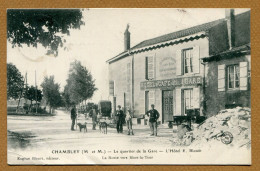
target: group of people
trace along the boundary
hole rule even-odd
[[[122,110],[120,105],[118,105],[118,109],[117,109],[115,117],[116,123],[116,128],[118,133],[123,133],[123,124],[127,123],[126,124],[128,131],[128,135],[134,135],[132,127],[132,117],[133,119],[132,113],[129,108],[126,109],[126,113],[124,114],[123,110]],[[157,136],[157,121],[160,116],[159,112],[155,109],[153,103],[150,110],[146,112],[146,114],[149,118],[149,124],[151,132],[151,136]],[[92,121],[93,125],[92,129],[95,131],[98,118],[97,111],[93,108],[90,112],[92,116]],[[76,112],[76,108],[74,105],[73,108],[71,110],[71,119],[72,121],[71,130],[74,130],[75,122],[77,116]]]
[[[126,123],[128,130],[128,135],[132,134],[133,135],[134,135],[132,127],[132,117],[131,112],[129,108],[126,109],[126,113],[125,115],[122,109],[121,111],[121,107],[122,106],[118,105],[118,110],[116,112],[116,120],[117,126],[116,124],[117,132],[119,133],[123,133],[123,124]]]
[[[92,125],[93,123],[92,129],[95,130],[96,130],[96,125],[98,120],[98,116],[97,112],[98,113],[95,108],[93,108],[90,110],[90,114],[92,118]],[[72,131],[76,130],[74,129],[75,125],[75,121],[77,117],[76,108],[76,106],[74,105],[71,110],[71,121],[72,119],[71,129]]]
[[[127,127],[128,131],[128,135],[132,134],[133,135],[134,135],[132,127],[132,117],[133,117],[129,108],[126,109],[126,113],[125,115],[122,109],[121,111],[121,107],[122,106],[118,105],[118,109],[116,112],[117,131],[118,133],[122,133],[123,131],[123,124],[126,122]],[[152,104],[150,110],[146,112],[146,114],[149,118],[149,124],[151,132],[151,136],[157,136],[157,121],[160,116],[159,112],[154,108],[154,104]]]

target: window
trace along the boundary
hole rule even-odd
[[[183,65],[184,70],[184,74],[193,73],[193,68],[194,70],[193,65],[193,49],[185,49],[187,50],[183,50],[183,62],[184,60],[183,64],[184,66]]]
[[[240,84],[239,80],[240,76],[239,69],[239,65],[232,65],[227,67],[228,75],[228,89],[234,89],[239,88]]]
[[[154,79],[154,57],[152,56],[147,56],[149,57],[145,57],[145,79],[148,80]]]
[[[148,57],[145,57],[145,79],[148,80]]]
[[[193,107],[193,89],[187,89],[183,91],[184,93],[184,97],[183,95],[184,100],[184,104],[183,102],[184,108],[184,113],[187,114],[187,109],[192,109]]]

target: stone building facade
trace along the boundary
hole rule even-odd
[[[142,42],[130,48],[130,34],[128,25],[124,35],[124,52],[108,60],[109,68],[109,85],[110,99],[112,102],[114,112],[117,105],[130,108],[134,113],[134,117],[141,117],[149,108],[152,103],[161,115],[160,120],[163,123],[173,120],[173,116],[186,116],[188,109],[197,109],[201,115],[205,115],[215,113],[224,106],[216,108],[214,104],[218,103],[217,98],[208,97],[215,94],[218,89],[217,66],[221,63],[230,63],[225,60],[217,61],[213,61],[219,54],[227,50],[226,47],[230,50],[228,46],[224,47],[219,37],[223,37],[229,43],[229,28],[227,23],[230,21],[228,17],[228,11],[225,18],[221,19],[154,38]],[[240,17],[250,14],[250,11],[233,17],[245,20],[249,17]],[[243,61],[247,58],[241,57],[242,58],[230,59],[230,61]],[[247,91],[246,99],[250,95],[250,91]],[[210,112],[211,108],[214,108],[213,112]],[[230,93],[225,90],[224,94]],[[247,106],[251,104],[244,104]],[[224,34],[221,36],[218,34]]]

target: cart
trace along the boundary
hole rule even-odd
[[[183,123],[187,123],[189,127],[191,127],[191,123],[195,123],[199,124],[203,122],[204,120],[205,122],[206,117],[204,116],[200,116],[200,109],[188,109],[187,111],[187,115],[173,116],[173,121],[167,121],[169,122],[168,124],[169,128],[171,127],[172,129],[173,125],[178,125],[176,126],[183,124]]]

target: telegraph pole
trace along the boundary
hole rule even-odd
[[[35,72],[35,89],[36,103],[36,115],[37,113],[37,105],[38,107],[37,102],[37,89],[36,76],[36,69]]]

